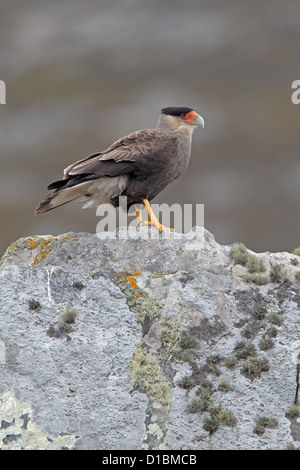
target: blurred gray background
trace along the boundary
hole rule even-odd
[[[94,210],[83,210],[76,202],[38,216],[33,215],[35,207],[46,192],[46,185],[61,177],[63,169],[72,162],[105,148],[121,136],[138,129],[155,127],[159,110],[166,106],[191,106],[205,118],[206,127],[194,133],[192,157],[188,171],[159,195],[153,202],[205,204],[205,227],[212,232],[220,244],[242,241],[250,248],[257,251],[291,250],[300,244],[300,107],[291,103],[291,83],[300,77],[300,0],[118,0],[51,0],[2,0],[0,10],[0,79],[6,81],[7,105],[0,105],[0,194],[1,252],[17,238],[32,234],[57,234],[69,231],[88,231],[94,233],[98,219]]]

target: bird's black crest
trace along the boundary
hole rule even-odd
[[[161,110],[161,113],[168,115],[177,116],[185,115],[186,114],[192,111],[193,111],[193,109],[188,107],[166,107]]]

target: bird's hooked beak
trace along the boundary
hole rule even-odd
[[[201,126],[203,129],[204,127],[204,119],[199,115],[197,115],[197,117],[194,121],[194,125]]]
[[[202,117],[194,111],[190,111],[192,112],[187,113],[183,119],[185,123],[186,123],[190,125],[201,126],[203,129],[204,125],[204,121]]]

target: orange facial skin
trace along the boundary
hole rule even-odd
[[[196,112],[192,111],[183,116],[182,117],[183,121],[188,124],[193,125],[194,125],[195,121],[199,116]]]

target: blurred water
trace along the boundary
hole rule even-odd
[[[192,159],[187,173],[157,196],[154,202],[205,203],[205,227],[214,233],[218,242],[229,243],[239,240],[256,251],[275,250],[291,250],[300,244],[299,194],[300,166],[299,144],[300,107],[291,103],[291,83],[300,77],[299,4],[297,0],[282,1],[176,0],[77,1],[6,0],[1,3],[0,28],[0,79],[5,81],[7,89],[7,105],[0,105],[0,202],[1,232],[0,253],[15,239],[30,234],[59,234],[70,230],[95,232],[97,221],[95,210],[82,211],[76,202],[40,216],[33,215],[34,208],[46,192],[46,186],[52,181],[61,177],[63,168],[88,154],[104,148],[123,135],[137,129],[155,126],[160,108],[172,105],[192,106],[205,118],[206,128],[194,133]]]

